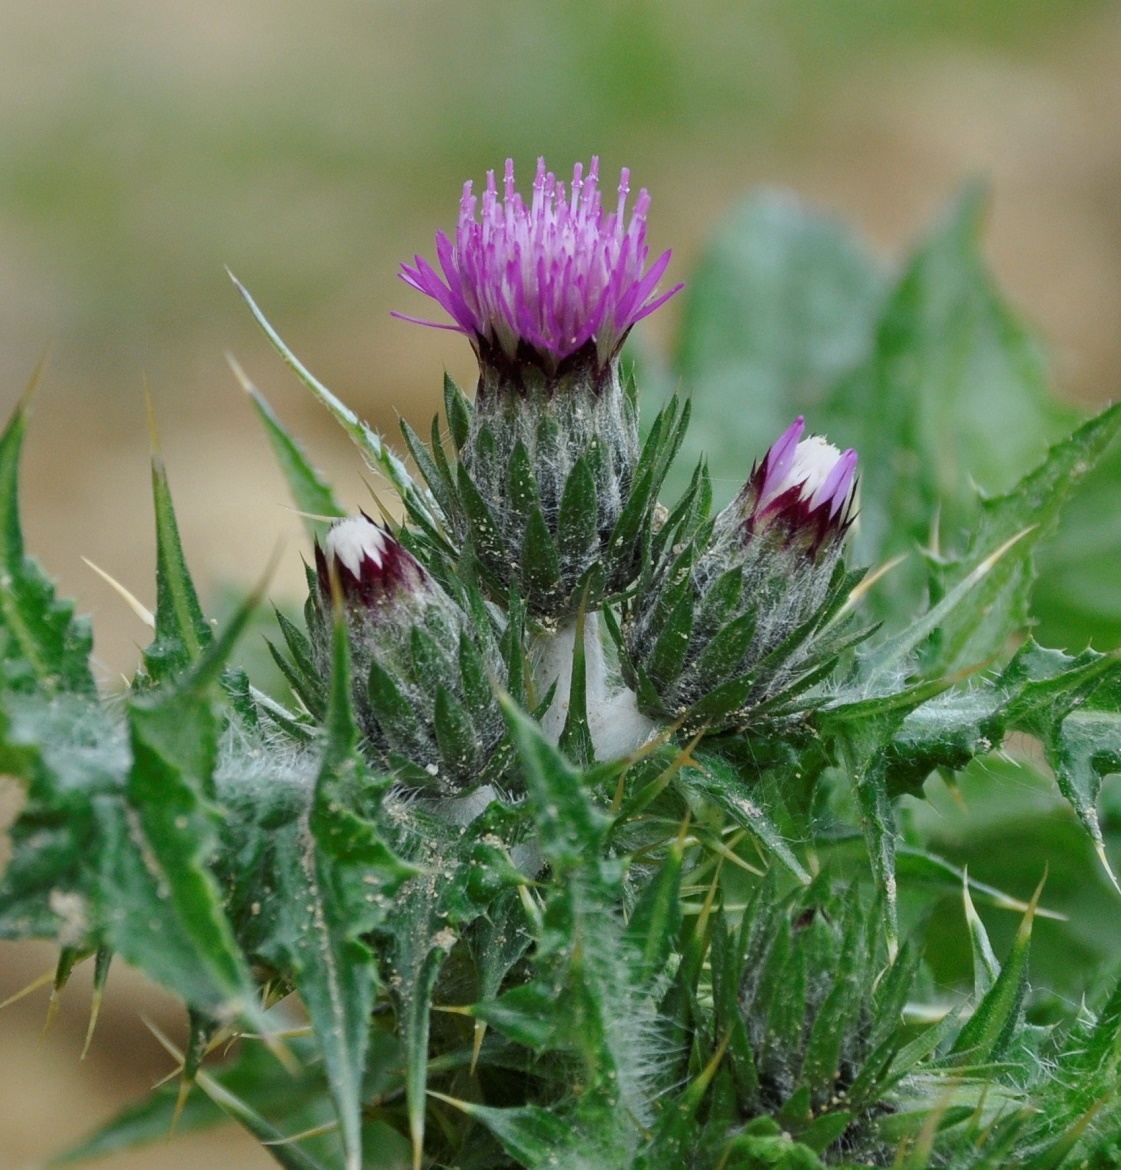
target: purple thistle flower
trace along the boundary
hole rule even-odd
[[[815,550],[831,539],[842,537],[851,524],[857,454],[852,448],[842,452],[817,434],[802,440],[805,425],[804,418],[799,416],[771,447],[761,465],[757,465],[733,507],[746,525],[747,534],[754,534],[776,523],[782,523],[793,532],[810,532]]]
[[[316,541],[315,552],[317,584],[323,601],[330,607],[332,594],[331,573],[334,567],[344,602],[355,609],[372,613],[382,606],[402,596],[415,593],[426,586],[428,575],[411,554],[384,528],[363,513],[335,522],[328,532],[322,548]]]
[[[628,223],[625,216],[630,170],[622,169],[615,212],[605,215],[598,186],[598,158],[594,157],[585,178],[582,164],[576,163],[569,192],[539,158],[530,206],[515,190],[513,160],[506,161],[504,192],[500,199],[493,171],[489,172],[479,220],[476,216],[477,200],[470,181],[465,183],[455,244],[441,230],[435,242],[442,275],[419,255],[398,274],[405,282],[439,302],[455,322],[446,326],[397,313],[402,319],[465,333],[479,353],[497,349],[511,362],[527,349],[552,372],[565,359],[591,344],[600,368],[617,355],[631,327],[677,293],[681,284],[660,295],[654,295],[671,257],[669,249],[647,270],[646,215],[650,200],[645,189],[641,190]]]

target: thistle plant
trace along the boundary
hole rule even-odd
[[[1119,1164],[1121,990],[1089,979],[1079,1006],[1055,1005],[1028,976],[1033,925],[1054,912],[1040,872],[1027,889],[1000,890],[939,853],[921,810],[938,785],[995,787],[1006,769],[1057,791],[1109,875],[1109,826],[1097,809],[1105,776],[1121,767],[1121,669],[1116,654],[1045,649],[1030,633],[1034,549],[1121,425],[1113,407],[1054,442],[1025,478],[985,497],[956,484],[944,502],[957,527],[916,550],[892,585],[890,556],[913,535],[934,478],[893,457],[934,417],[904,374],[932,344],[917,291],[932,273],[954,272],[973,311],[998,312],[978,269],[918,261],[876,305],[867,358],[816,404],[771,403],[792,424],[735,469],[740,491],[720,510],[706,462],[674,475],[690,412],[674,397],[643,428],[639,374],[624,370],[621,351],[630,329],[682,287],[662,288],[670,253],[648,266],[645,191],[627,220],[627,171],[612,215],[603,213],[596,160],[565,189],[540,163],[529,202],[490,175],[479,215],[468,183],[455,241],[437,236],[438,271],[419,256],[401,275],[445,309],[480,361],[473,399],[448,380],[429,441],[402,427],[415,472],[298,361],[239,284],[272,345],[398,494],[399,513],[349,513],[239,368],[309,529],[303,621],[278,609],[269,645],[286,691],[250,679],[234,655],[261,601],[259,589],[217,632],[203,613],[178,537],[167,472],[153,455],[158,571],[153,640],[125,694],[101,696],[89,666],[90,631],[23,548],[16,492],[26,401],[0,437],[0,767],[25,793],[0,886],[0,938],[52,938],[59,947],[56,998],[77,962],[94,957],[98,1002],[116,955],[181,998],[190,1026],[183,1049],[164,1039],[180,1076],[66,1155],[74,1160],[229,1116],[290,1170],[385,1170],[396,1166],[542,1170],[822,1170],[825,1166],[1042,1170]],[[702,268],[685,314],[694,363],[719,284]],[[969,961],[947,974],[936,918],[948,897]],[[878,435],[881,399],[908,425]],[[989,926],[1015,913],[1011,941],[994,943]],[[1033,740],[1049,773],[1012,754]],[[889,463],[902,486],[878,496]],[[1018,338],[1006,320],[993,345]]]

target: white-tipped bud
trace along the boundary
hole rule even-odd
[[[315,553],[318,586],[323,601],[329,605],[332,594],[332,574],[336,577],[344,602],[353,608],[375,610],[397,599],[403,599],[427,588],[429,581],[427,573],[411,554],[384,528],[361,513],[336,522],[329,531],[321,548],[317,541]]]

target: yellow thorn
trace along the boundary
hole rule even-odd
[[[687,807],[675,843],[676,847],[680,849],[685,849],[688,838],[688,830],[691,820],[692,810]]]
[[[399,517],[395,517],[388,507],[382,500],[369,482],[363,480],[364,484],[384,522],[395,534],[401,525]]]
[[[140,620],[151,629],[155,630],[155,617],[130,591],[109,574],[83,555],[82,561],[112,588],[113,588]]]
[[[943,778],[946,789],[951,798],[962,812],[968,813],[968,807],[955,776],[950,775]]]
[[[731,845],[726,844],[715,838],[704,843],[704,847],[711,850],[738,867],[760,878],[765,876],[765,871],[753,867],[734,851],[734,847],[747,833],[743,832],[736,836]]]
[[[475,1020],[472,1056],[469,1071],[471,1075],[474,1075],[476,1069],[487,1027],[487,1022],[483,1020]]]
[[[85,1060],[94,1035],[100,1012],[104,991],[103,987],[94,987],[91,995],[90,1014],[83,1046],[79,1060]]]
[[[20,414],[27,410],[34,395],[37,390],[48,363],[50,349],[49,345],[44,347],[41,355],[20,397],[15,413]]]
[[[257,389],[251,380],[247,376],[237,360],[230,351],[226,351],[224,355],[228,364],[243,390],[250,395],[257,393]]]
[[[721,855],[717,860],[712,878],[705,901],[703,905],[698,919],[697,932],[703,937],[716,897],[719,886],[720,873],[724,859]]]
[[[193,1084],[193,1079],[187,1079],[185,1064],[180,1071],[180,1084],[172,1119],[167,1136],[169,1139],[175,1134]]]
[[[1038,525],[1030,525],[1014,535],[980,563],[969,575],[966,580],[971,586],[985,576],[1014,545],[1038,527]]]
[[[908,554],[900,554],[880,566],[860,581],[850,592],[849,596],[829,624],[834,624],[853,610],[875,585],[880,580],[907,558]]]
[[[16,1002],[35,991],[53,981],[56,972],[51,969],[0,1003],[0,1010]]]
[[[240,1038],[246,1040],[266,1040],[268,1036],[283,1039],[309,1036],[313,1035],[313,1028],[309,1025],[284,1029],[268,1034],[253,1032],[244,1032],[240,1034]]]
[[[185,1070],[185,1056],[164,1034],[153,1021],[142,1015],[141,1020],[165,1050],[178,1062],[177,1067],[171,1075],[182,1075]],[[167,1136],[169,1140],[174,1134],[190,1086],[184,1079],[181,1083],[175,1110]],[[169,1075],[164,1081],[172,1079]]]
[[[63,988],[56,984],[52,988],[48,1004],[46,1016],[41,1035],[46,1036],[49,1032],[57,1015],[58,1010],[60,1005]]]
[[[732,1034],[730,1029],[706,1066],[693,1083],[697,1085],[707,1085],[715,1074],[731,1042]]]
[[[339,1121],[333,1120],[284,1138],[265,1141],[260,1142],[264,1147],[274,1147],[288,1145],[336,1131],[339,1127]]]
[[[1043,876],[1033,895],[1019,927],[1017,931],[1017,941],[1024,941],[1030,937],[1032,924],[1049,872],[1049,866],[1045,865]]]
[[[1104,869],[1115,889],[1119,893],[1121,893],[1121,887],[1107,857],[1103,843],[1099,842],[1095,844],[1095,850],[1100,861]]]
[[[186,1062],[184,1055],[151,1019],[141,1014],[140,1018],[142,1022],[167,1052],[182,1065]]]
[[[929,551],[936,557],[941,556],[940,541],[941,503],[934,510],[931,520],[929,539]]]
[[[340,519],[340,517],[335,515],[317,514],[303,511],[284,504],[280,505],[283,509],[292,513],[301,518],[331,524]]]
[[[278,1033],[266,1033],[260,1037],[270,1052],[290,1075],[295,1076],[300,1072],[299,1062],[289,1049],[282,1041]]]
[[[629,769],[625,767],[620,773],[619,778],[610,808],[611,815],[617,814],[622,804],[625,791],[626,779]]]

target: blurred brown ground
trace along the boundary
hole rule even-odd
[[[96,653],[107,682],[133,670],[146,630],[78,559],[85,554],[152,605],[153,559],[142,385],[150,383],[188,558],[208,599],[220,585],[253,582],[279,541],[286,541],[273,595],[298,595],[302,536],[251,410],[226,367],[223,350],[232,350],[352,506],[367,499],[358,457],[270,351],[225,280],[224,261],[250,286],[287,340],[325,382],[374,424],[393,434],[395,407],[423,426],[436,408],[442,368],[469,384],[472,359],[458,337],[390,320],[388,310],[425,311],[393,273],[416,250],[431,255],[434,227],[453,227],[460,181],[501,163],[482,128],[478,155],[439,129],[442,70],[461,80],[484,67],[497,5],[462,5],[453,29],[440,31],[438,6],[331,2],[307,11],[292,3],[194,4],[188,9],[129,0],[89,5],[0,1],[0,131],[10,162],[0,170],[0,391],[13,404],[46,343],[52,359],[35,403],[23,477],[27,543],[96,624]],[[728,108],[661,127],[657,119],[546,129],[540,143],[560,171],[602,144],[607,173],[625,162],[653,194],[652,247],[675,247],[674,273],[684,275],[717,221],[739,194],[760,183],[789,186],[854,223],[884,256],[896,257],[968,176],[986,176],[993,191],[987,247],[1000,282],[1051,345],[1059,389],[1085,400],[1118,396],[1121,270],[1121,6],[1089,3],[1025,44],[928,34],[882,47],[844,44],[822,65],[811,53],[775,111]],[[45,991],[0,1012],[0,1170],[17,1170],[80,1137],[168,1072],[168,1061],[138,1018],[141,1011],[174,1030],[179,1012],[140,979],[116,968],[90,1057],[79,1065],[89,973],[77,974],[51,1035],[41,1038]],[[274,1164],[234,1130],[104,1160],[105,1170]],[[50,947],[0,943],[0,1001],[54,963]],[[230,150],[252,151],[254,124],[292,144],[265,154],[261,168],[221,170]],[[743,63],[784,69],[781,37]],[[532,102],[516,144],[524,167],[534,143]],[[386,166],[350,165],[365,134]],[[414,130],[428,155],[411,164],[402,143]],[[466,94],[481,127],[492,114],[484,94]],[[672,310],[650,322],[662,340],[673,334]],[[556,102],[577,101],[561,74]],[[230,211],[207,230],[206,207]],[[192,148],[191,133],[215,138],[208,149]],[[16,167],[38,148],[46,163]],[[723,8],[712,5],[714,39]]]

